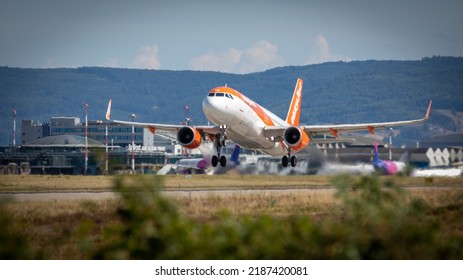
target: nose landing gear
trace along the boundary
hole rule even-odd
[[[220,166],[225,167],[226,165],[227,160],[225,156],[221,155],[221,150],[225,145],[225,141],[226,139],[225,134],[226,126],[221,124],[220,129],[220,133],[215,135],[214,144],[215,147],[217,151],[217,155],[214,155],[211,160],[212,167],[216,167],[220,162]]]

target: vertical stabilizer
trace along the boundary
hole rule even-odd
[[[298,78],[294,91],[291,103],[288,112],[286,120],[287,123],[292,126],[297,126],[299,125],[300,115],[302,100],[302,94],[303,80],[299,78]]]
[[[111,119],[111,108],[112,100],[110,99],[108,103],[108,105],[106,115],[106,119],[109,120]]]
[[[380,161],[379,157],[378,146],[376,142],[374,142],[374,163],[376,163]]]
[[[235,165],[240,165],[239,156],[240,151],[240,147],[239,145],[235,145],[234,148],[233,153],[232,151],[231,158],[230,156],[231,161],[235,163]]]

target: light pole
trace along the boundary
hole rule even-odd
[[[135,131],[134,126],[132,123],[132,163],[131,161],[132,174],[135,174],[135,166],[134,151],[134,147]],[[136,117],[136,115],[135,114],[131,114],[130,117],[133,123]]]
[[[389,131],[389,159],[391,162],[392,158],[392,135],[394,130],[392,129],[394,128],[390,128]]]
[[[110,99],[109,102],[106,114],[106,118],[105,133],[105,174],[108,175],[108,123],[110,119],[110,115],[111,109],[112,99]]]
[[[105,174],[108,175],[108,121],[106,121],[105,130]]]
[[[190,107],[189,105],[185,105],[184,107],[185,117],[185,125],[188,126],[190,121],[191,121],[191,118],[189,118],[189,111]]]
[[[13,147],[17,146],[16,145],[16,111],[14,108],[12,112],[13,114]]]
[[[85,158],[84,171],[84,175],[87,175],[88,163],[88,104],[85,103],[84,102],[83,107],[85,111]]]

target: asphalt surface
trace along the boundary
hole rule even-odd
[[[188,189],[162,190],[161,194],[167,197],[181,198],[188,197],[228,196],[253,195],[301,195],[308,194],[315,195],[325,193],[335,193],[336,189],[332,186],[320,187],[306,186],[308,187],[290,187],[251,188],[247,189],[240,188],[214,189],[207,188],[203,189]],[[0,201],[6,199],[16,202],[39,201],[37,202],[74,200],[97,200],[118,199],[120,195],[116,192],[110,191],[77,191],[73,192],[26,192],[0,193]],[[405,187],[410,190],[415,189],[437,189],[441,190],[446,189],[461,188],[461,186],[435,186],[424,185],[420,186]]]
[[[336,190],[332,187],[321,188],[290,188],[271,188],[249,189],[204,189],[182,190],[169,190],[161,191],[161,194],[167,197],[178,197],[176,198],[188,197],[226,196],[240,195],[273,194],[277,195],[292,194],[300,194],[309,193],[314,194],[324,192],[333,192]],[[75,200],[97,200],[116,199],[120,196],[115,192],[42,192],[38,193],[6,193],[0,194],[0,199],[10,199],[17,202],[34,201],[39,201],[43,202],[50,201]]]

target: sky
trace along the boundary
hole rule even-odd
[[[316,64],[331,61],[384,60],[415,60],[436,55],[449,56],[463,56],[463,0],[391,0],[387,1],[369,0],[326,0],[322,1],[280,0],[235,0],[231,1],[207,0],[186,1],[170,0],[134,0],[130,1],[114,0],[0,0],[0,66],[28,68],[48,68],[93,66],[146,69],[179,70],[208,70],[232,73],[248,73],[262,71],[279,66]]]

